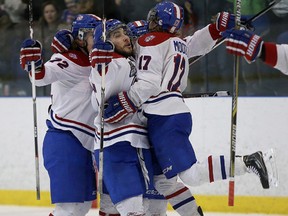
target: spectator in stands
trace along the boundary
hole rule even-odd
[[[76,0],[65,0],[66,8],[62,13],[61,20],[63,23],[67,23],[68,25],[72,24],[72,23],[75,18],[79,13],[77,5]]]
[[[51,1],[47,1],[42,4],[42,15],[40,18],[38,22],[35,26],[35,30],[34,31],[35,35],[34,37],[42,43],[44,55],[44,62],[45,62],[50,59],[50,58],[52,54],[51,48],[51,44],[53,37],[57,31],[60,27],[59,27],[62,23],[60,19],[60,13],[58,8],[55,2]],[[62,24],[60,28],[63,28]],[[67,28],[71,28],[69,27],[67,26]]]
[[[11,51],[12,51],[9,46],[6,45],[9,44],[14,43],[9,39],[13,38],[13,31],[12,33],[13,28],[13,24],[10,18],[8,13],[5,11],[0,9],[0,50],[1,48],[0,57],[0,81],[5,80],[13,78],[13,76],[11,73],[11,64],[10,60],[11,56]]]
[[[19,54],[18,50],[24,38],[29,37],[29,33],[28,16],[26,17],[27,14],[25,12],[27,5],[21,0],[2,0],[2,9],[0,17],[1,22],[0,33],[0,46],[1,52],[0,56],[1,66],[1,80],[4,80],[5,84],[9,90],[4,95],[18,94],[17,92],[23,89],[24,84],[22,84],[23,72],[22,68],[16,63],[19,62]],[[27,76],[25,79],[27,80]]]

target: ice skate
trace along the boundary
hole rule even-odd
[[[269,177],[265,162],[261,150],[250,155],[247,155],[243,156],[243,160],[248,170],[248,172],[252,172],[257,175],[260,179],[262,186],[264,189],[268,189],[269,187]]]

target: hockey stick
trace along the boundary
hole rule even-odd
[[[234,56],[234,72],[233,87],[232,104],[231,121],[231,125],[230,156],[230,164],[229,179],[230,177],[229,184],[228,205],[230,206],[234,206],[234,191],[235,183],[234,179],[235,175],[235,162],[236,146],[236,142],[237,120],[237,113],[238,87],[240,59],[239,56]],[[236,4],[236,6],[235,11],[236,9],[235,18],[235,27],[236,29],[240,29],[241,25],[241,0],[235,0]]]
[[[102,64],[101,79],[101,102],[100,109],[101,119],[100,138],[99,160],[98,182],[98,190],[99,194],[103,194],[103,170],[104,150],[104,113],[105,93],[105,75],[106,77],[105,70],[105,64],[106,63]],[[102,35],[104,43],[106,40],[106,20],[107,19],[103,18],[103,31]]]
[[[40,183],[39,164],[38,144],[38,134],[37,119],[37,115],[36,96],[35,75],[35,62],[33,61],[31,62],[32,80],[31,78],[32,86],[32,92],[33,110],[34,130],[34,135],[35,161],[36,181],[36,194],[37,200],[40,200]],[[30,38],[33,39],[33,30],[32,26],[33,22],[32,0],[29,0],[29,6],[28,4],[29,10],[29,24],[30,34]]]
[[[222,97],[229,96],[230,94],[230,92],[228,91],[215,91],[217,92],[213,92],[199,93],[185,93],[183,94],[183,98],[188,98],[203,97]]]
[[[281,0],[272,0],[274,1],[270,2],[268,6],[246,21],[242,24],[240,24],[245,26],[250,23],[256,20],[263,15],[269,11],[274,5],[278,4]],[[203,57],[207,55],[209,52],[202,55],[193,57],[189,59],[189,66],[190,66],[195,63]],[[210,51],[210,52],[212,51],[219,46],[225,41],[225,38],[220,38],[212,48]]]

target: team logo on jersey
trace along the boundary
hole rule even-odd
[[[137,72],[135,65],[132,61],[128,61],[129,64],[131,69],[130,68],[130,72],[129,77],[133,77],[136,76],[136,72]]]
[[[74,58],[72,59],[77,59],[77,55],[73,53],[69,53],[69,57]]]
[[[153,35],[149,35],[151,36],[147,36],[145,39],[145,42],[148,42],[154,39],[156,37]]]

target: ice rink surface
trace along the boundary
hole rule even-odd
[[[14,206],[0,206],[0,216],[48,216],[49,214],[52,210],[52,208],[44,207],[32,207]],[[270,215],[262,214],[243,214],[225,213],[227,214],[221,213],[216,213],[208,212],[210,213],[205,213],[205,216],[242,216],[246,215],[247,216],[281,216],[279,215],[274,215],[268,214]],[[98,216],[98,210],[96,209],[91,209],[87,215],[88,216]],[[172,211],[168,211],[167,216],[179,216],[176,212]]]

